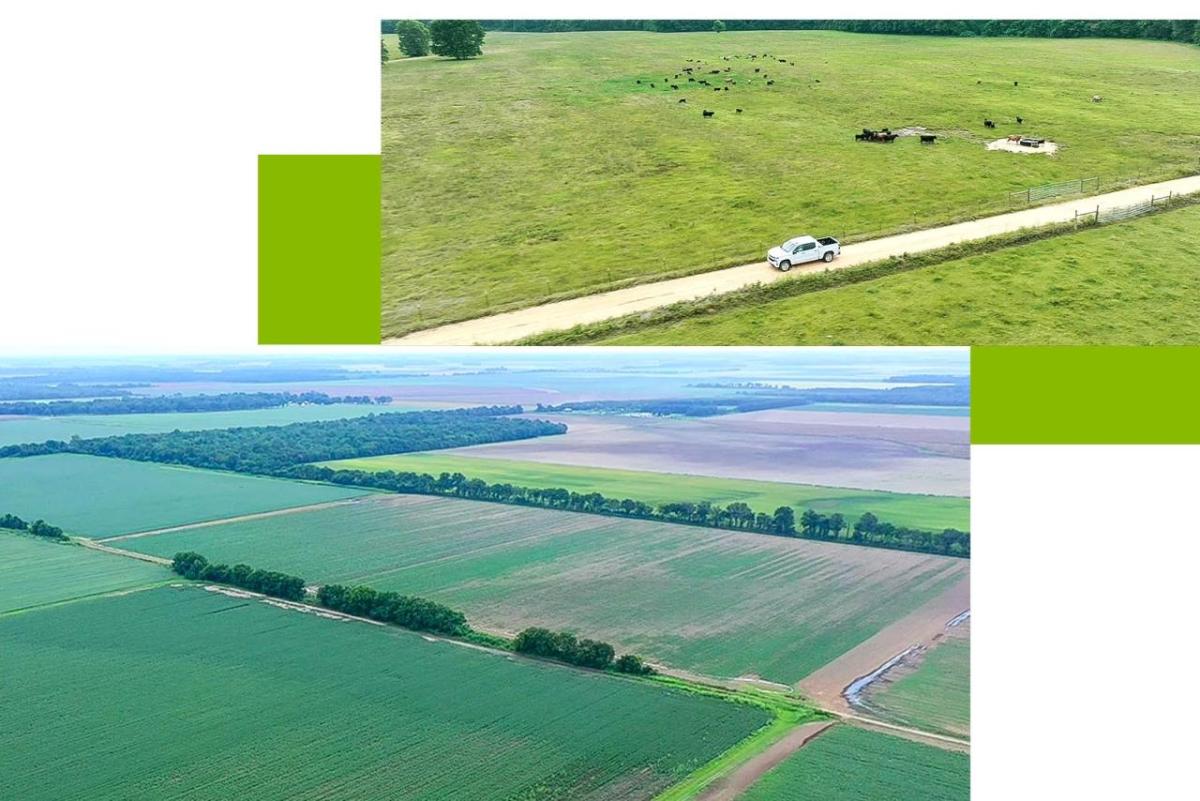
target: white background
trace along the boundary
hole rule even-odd
[[[378,19],[385,17],[559,18],[566,7],[555,3],[324,3],[290,2],[180,4],[116,2],[8,3],[0,27],[0,352],[246,351],[255,340],[256,155],[260,153],[371,153],[379,149]],[[1199,527],[1188,505],[1200,485],[1200,447],[977,447],[973,449],[973,796],[978,799],[1195,798],[1190,759],[1198,708],[1192,691]],[[1030,16],[1031,8],[935,1],[902,7],[872,0],[852,7],[785,3],[593,3],[572,5],[573,16],[607,18],[886,16]],[[1193,4],[1057,2],[1031,9],[1038,17],[1197,16]]]

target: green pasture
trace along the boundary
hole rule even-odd
[[[361,490],[175,466],[74,454],[57,454],[45,456],[0,459],[0,514],[13,513],[29,521],[40,517],[74,535],[102,537],[326,502],[365,494]]]
[[[741,801],[903,801],[967,801],[969,794],[969,756],[914,742],[890,735],[836,724],[821,734],[767,773],[739,797]]]
[[[1200,48],[1179,44],[1127,40],[913,37],[809,31],[670,34],[631,32],[547,34],[488,33],[482,58],[461,61],[433,58],[394,61],[382,67],[383,331],[387,335],[636,282],[761,259],[767,248],[799,233],[862,238],[1007,210],[1009,192],[1052,182],[1099,176],[1102,188],[1196,172],[1200,146]],[[1062,147],[1053,157],[986,151],[985,142],[1013,132],[1047,137]],[[920,125],[942,136],[933,147],[910,137],[886,146],[853,141],[855,131]],[[673,76],[687,66],[698,67],[695,75],[731,89],[717,92]],[[765,53],[794,61],[733,59],[734,54]],[[984,129],[983,118],[995,119],[997,130]]]
[[[215,562],[243,562],[299,575],[314,583],[356,583],[431,598],[463,610],[475,627],[510,634],[532,625],[571,630],[668,665],[720,677],[756,675],[775,682],[794,683],[967,577],[967,560],[678,525],[436,497],[380,495],[366,502],[120,540],[123,548],[168,558],[179,551],[196,550]]]
[[[927,653],[915,671],[884,685],[881,690],[870,694],[869,703],[872,713],[885,720],[901,725],[958,737],[969,737],[970,701],[970,642],[968,637],[950,637]]]
[[[76,545],[45,540],[34,536],[0,528],[0,615],[9,612],[80,597],[124,590],[169,580],[173,575],[164,568],[146,562],[103,553]]]
[[[1156,215],[963,258],[875,280],[762,303],[713,306],[681,320],[648,327],[633,324],[627,333],[592,337],[584,331],[577,341],[611,344],[867,345],[912,345],[929,343],[1060,345],[1182,345],[1200,342],[1200,314],[1196,314],[1200,287],[1200,206],[1189,206]]]
[[[701,476],[560,465],[526,461],[470,457],[440,453],[411,453],[324,463],[331,468],[370,471],[407,471],[435,475],[457,472],[492,483],[504,483],[533,488],[562,488],[581,493],[598,492],[608,497],[632,499],[654,504],[705,501],[721,505],[742,501],[757,511],[771,513],[780,506],[791,505],[800,513],[809,508],[825,514],[840,512],[852,521],[868,511],[893,524],[933,530],[948,528],[970,530],[969,500],[964,498],[896,493]]]
[[[134,433],[162,433],[177,430],[201,430],[251,426],[285,425],[289,423],[341,419],[388,412],[416,410],[420,406],[396,405],[383,406],[352,404],[332,404],[328,405],[295,405],[266,409],[213,412],[100,415],[78,415],[55,417],[0,417],[0,446],[57,440],[68,441],[73,437],[94,438]]]
[[[649,799],[769,723],[769,711],[654,684],[491,653],[390,628],[336,621],[181,586],[75,603],[0,618],[0,682],[18,703],[0,704],[0,797],[33,801],[86,798],[92,801],[201,801],[358,798],[451,801],[458,799]]]

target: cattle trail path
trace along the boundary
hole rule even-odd
[[[486,345],[510,343],[527,337],[601,321],[628,314],[648,311],[671,304],[781,280],[793,275],[824,271],[828,266],[821,262],[796,267],[784,275],[763,261],[669,280],[654,282],[446,325],[383,341],[390,345]],[[1073,220],[1076,214],[1094,211],[1098,205],[1104,208],[1130,205],[1172,193],[1178,195],[1200,192],[1200,174],[969,221],[876,239],[845,246],[841,255],[827,269],[844,269],[898,255],[920,253],[971,240],[977,240],[1026,228]]]

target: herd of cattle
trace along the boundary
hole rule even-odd
[[[739,83],[735,77],[725,74],[733,71],[732,65],[721,68],[712,68],[701,59],[687,59],[685,63],[693,66],[684,66],[670,78],[663,78],[661,82],[662,89],[670,91],[699,87],[711,88],[715,92],[728,92]],[[744,58],[751,62],[772,61],[794,67],[795,62],[766,53],[755,54],[722,56],[722,60],[727,62]],[[756,78],[761,85],[769,87],[774,85],[776,81],[760,66],[756,66],[752,75],[744,80],[744,85],[753,85]],[[659,89],[659,82],[636,79],[636,85],[648,85],[652,89]],[[715,111],[703,109],[702,118],[710,118],[715,116]],[[686,98],[680,98],[677,102],[684,105],[688,102]],[[736,108],[735,113],[742,114],[744,109]],[[688,87],[681,84],[695,84],[695,87]]]

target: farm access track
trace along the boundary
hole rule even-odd
[[[679,303],[782,280],[793,275],[846,269],[896,256],[921,253],[952,245],[1035,227],[1074,221],[1103,207],[1126,207],[1146,202],[1149,198],[1166,195],[1181,196],[1200,192],[1200,174],[1043,206],[847,245],[833,264],[819,262],[780,273],[765,261],[619,289],[432,328],[385,341],[384,345],[486,345],[503,344]]]

